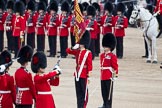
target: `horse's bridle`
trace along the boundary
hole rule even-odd
[[[138,17],[139,13],[139,11],[138,11],[135,17],[133,17],[131,16],[132,19],[137,20],[136,18]]]

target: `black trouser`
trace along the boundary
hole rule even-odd
[[[15,108],[32,108],[32,105],[16,105]]]
[[[89,49],[92,53],[92,58],[94,61],[95,55],[95,39],[91,39]]]
[[[4,30],[0,30],[0,52],[4,51],[3,50],[4,44]]]
[[[9,51],[13,51],[14,49],[14,43],[12,33],[11,29],[10,31],[6,31],[7,39],[7,46]]]
[[[77,100],[77,108],[84,108],[85,105],[86,107],[88,100],[88,92],[87,90],[86,101],[85,99],[86,89],[87,83],[87,79],[85,78],[80,78],[78,82],[77,82],[75,78],[75,85]]]
[[[100,52],[100,34],[97,34],[97,39],[95,41],[95,54],[98,56]]]
[[[112,108],[112,101],[113,87],[113,82],[110,81],[112,80],[101,80],[101,91],[103,100],[103,104],[104,108]],[[110,94],[110,99],[109,97]]]
[[[27,45],[32,46],[30,47],[34,49],[35,47],[35,33],[27,33]]]
[[[37,51],[43,51],[44,53],[45,45],[45,35],[37,35]]]
[[[148,48],[147,43],[145,38],[144,37],[145,49],[145,56],[148,56]]]
[[[116,53],[117,57],[118,57],[122,58],[123,56],[123,37],[116,37],[117,42],[116,49]]]
[[[75,44],[75,37],[71,31],[71,46],[73,47]]]
[[[68,46],[68,36],[60,36],[60,46],[61,50],[60,48],[61,54],[61,56],[65,56],[66,58],[67,55],[66,50]]]
[[[54,55],[55,57],[56,53],[56,49],[57,41],[56,43],[57,36],[48,36],[49,45],[50,51],[50,55]]]
[[[20,43],[20,37],[18,36],[14,37],[13,36],[14,44],[14,48],[15,56],[13,57],[17,58],[20,47],[22,47],[22,43]],[[21,45],[20,46],[20,44],[21,44]]]
[[[159,24],[159,29],[162,30],[162,15],[157,15],[157,19]]]

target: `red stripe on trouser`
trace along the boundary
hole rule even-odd
[[[84,108],[86,108],[88,101],[88,88],[86,87],[85,88],[85,94],[86,92],[86,88],[87,88],[86,100],[85,98],[84,102]],[[86,80],[85,84],[86,82],[85,86],[87,86],[88,86],[88,79],[86,79]]]

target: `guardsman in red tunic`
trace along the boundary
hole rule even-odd
[[[96,13],[96,9],[92,6],[88,6],[87,11],[87,16],[89,18],[85,21],[87,25],[86,30],[88,30],[90,32],[91,40],[90,44],[89,49],[92,53],[93,59],[92,57],[93,61],[95,57],[95,41],[97,38],[97,31],[98,27],[97,22],[95,18]]]
[[[101,10],[100,12],[100,7],[98,3],[96,2],[95,2],[91,5],[95,7],[96,11],[96,15],[97,27],[97,38],[95,40],[95,56],[98,57],[100,52],[100,37],[101,29],[100,31],[101,24],[101,20],[102,22],[101,17],[101,12],[100,14]]]
[[[14,51],[14,43],[12,34],[13,30],[13,25],[15,25],[11,23],[13,23],[13,19],[15,19],[15,14],[13,12],[14,7],[14,3],[13,0],[11,0],[7,2],[7,14],[5,24],[6,29],[5,27],[6,31],[7,41],[7,43],[8,50],[11,52]]]
[[[37,36],[37,51],[43,51],[44,53],[45,45],[45,33],[46,25],[46,21],[47,15],[46,17],[46,13],[45,9],[46,11],[46,6],[44,2],[39,2],[38,4],[38,8],[37,19],[36,26],[37,32],[36,30]]]
[[[17,58],[18,50],[19,52],[20,47],[22,47],[22,44],[24,40],[24,35],[26,26],[26,22],[24,16],[23,18],[24,12],[24,7],[22,2],[18,1],[19,2],[16,2],[14,6],[14,10],[16,14],[16,16],[13,20],[13,24],[12,22],[14,28],[13,29],[13,34],[14,46],[15,58]]]
[[[5,8],[4,0],[0,0],[0,52],[2,52],[4,45],[4,25],[6,17],[6,12],[4,12]]]
[[[67,48],[67,50],[66,50],[68,54],[71,54],[75,56],[76,60],[76,72],[74,72],[75,80],[75,85],[77,100],[77,108],[86,108],[88,101],[88,85],[89,79],[91,75],[92,71],[92,53],[88,50],[87,50],[89,46],[90,42],[90,35],[89,31],[86,30],[81,39],[79,44],[76,44],[75,46],[71,48]]]
[[[35,7],[35,3],[31,0],[30,0],[27,5],[27,10],[25,14],[27,23],[27,30],[26,28],[27,32],[27,45],[31,46],[34,50],[35,46],[35,32],[36,20]]]
[[[59,30],[60,40],[61,58],[66,58],[67,55],[66,50],[68,46],[68,40],[69,32],[68,28],[70,27],[70,23],[71,17],[70,19],[69,13],[70,9],[69,4],[68,2],[64,1],[61,6],[61,9],[62,13],[60,17],[60,25]]]
[[[82,3],[83,9],[83,14],[84,20],[87,20],[87,7],[90,5],[86,2],[84,2]]]
[[[59,84],[59,75],[61,72],[61,70],[58,65],[55,66],[53,71],[49,72],[50,73],[45,73],[45,68],[47,67],[47,63],[46,56],[44,53],[39,51],[40,52],[37,52],[33,55],[31,64],[31,68],[34,73],[36,73],[36,75],[34,77],[34,81],[37,95],[36,100],[36,108],[56,108],[55,103],[53,98],[51,89],[50,85],[53,86],[58,86]]]
[[[104,15],[102,17],[102,34],[105,35],[107,33],[112,33],[112,26],[113,28],[115,24],[114,20],[114,16],[112,15],[113,7],[112,3],[108,2],[107,2],[104,7]]]
[[[18,60],[17,60],[21,65],[21,67],[16,70],[15,75],[15,80],[17,89],[16,102],[16,108],[32,108],[33,100],[33,98],[36,102],[36,92],[34,84],[32,80],[32,76],[30,72],[28,72],[28,70],[26,68],[28,64],[28,63],[31,59],[33,53],[33,49],[29,46],[25,46],[21,48],[18,55]]]
[[[59,15],[57,14],[58,10],[58,5],[57,1],[55,1],[51,3],[49,7],[50,13],[50,15],[48,15],[48,25],[47,30],[48,28],[48,34],[47,32],[48,36],[48,39],[50,51],[50,53],[48,57],[55,57],[56,53],[57,39],[57,28],[59,25]]]
[[[2,71],[2,68],[0,70],[0,86],[1,84],[0,89],[0,108],[13,108],[13,104],[15,104],[16,94],[16,89],[14,84],[14,80],[13,76],[10,76],[8,72],[9,70],[10,65],[12,64],[11,55],[8,51],[4,50],[6,51],[3,51],[0,55],[0,67],[2,67],[4,66],[4,64],[8,64],[7,68],[6,65],[5,67]]]
[[[102,40],[102,45],[104,49],[104,51],[102,54],[101,52],[100,59],[101,72],[100,76],[101,74],[100,80],[101,78],[101,89],[103,101],[103,106],[98,108],[112,108],[112,102],[113,86],[113,82],[115,78],[116,76],[117,78],[118,72],[118,66],[117,59],[116,55],[111,52],[114,50],[114,49],[116,45],[116,39],[112,33],[108,33],[106,34],[105,34]]]
[[[125,10],[125,5],[123,3],[119,3],[117,6],[117,17],[116,15],[114,20],[115,22],[114,34],[116,38],[117,42],[116,48],[116,52],[117,58],[122,59],[123,57],[123,38],[125,35],[125,28],[129,27],[128,26],[128,21],[127,17],[123,15]]]
[[[157,0],[156,5],[154,12],[158,14],[157,17],[157,19],[159,23],[159,27],[161,32],[162,32],[162,0]]]

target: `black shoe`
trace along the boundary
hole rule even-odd
[[[143,58],[148,58],[148,56],[146,55],[144,56],[141,57]]]
[[[120,59],[124,58],[121,56],[116,57],[119,59]]]
[[[55,55],[49,55],[46,57],[55,57]]]
[[[66,56],[61,56],[61,58],[66,58]]]
[[[50,52],[50,50],[47,50],[47,52]]]
[[[99,54],[95,54],[95,57],[99,57]]]
[[[72,57],[72,59],[75,59],[75,57]]]

